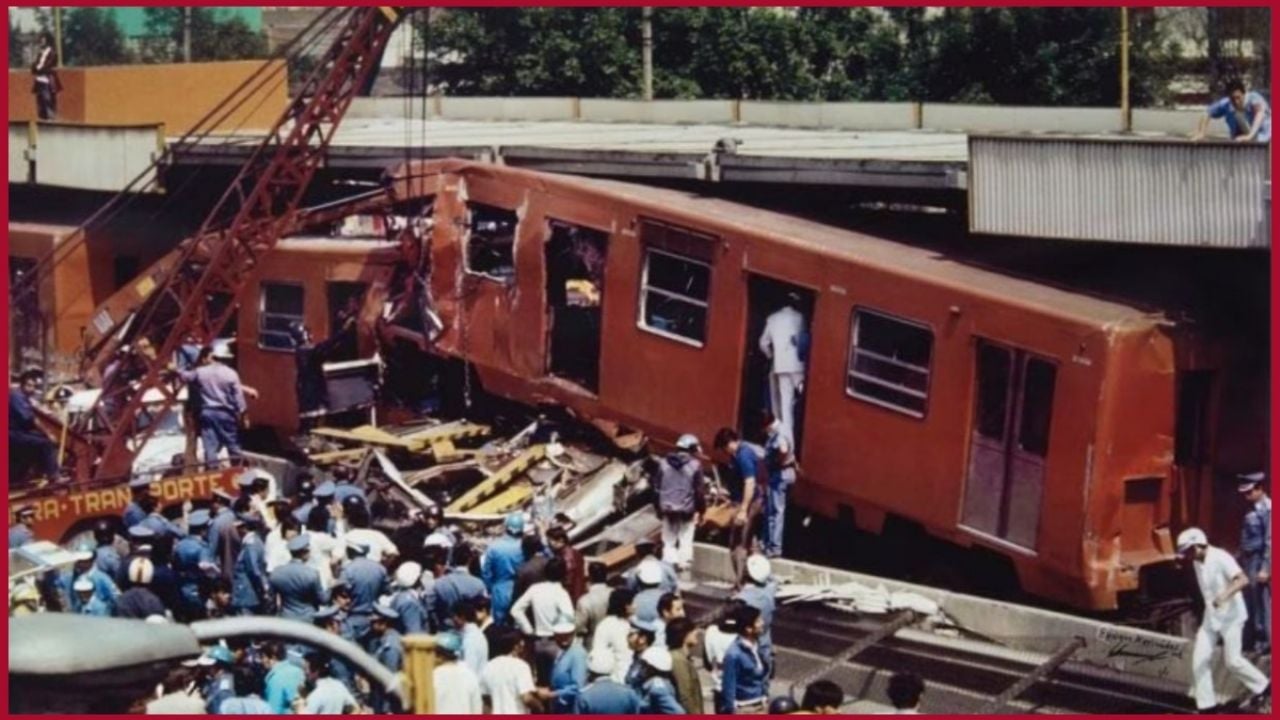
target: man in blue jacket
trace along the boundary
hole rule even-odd
[[[492,615],[495,623],[502,624],[506,622],[514,599],[514,585],[519,568],[525,562],[521,539],[524,532],[524,519],[522,513],[511,513],[506,517],[504,525],[506,534],[491,544],[483,556],[482,574],[491,599]]]
[[[758,641],[764,630],[762,617],[759,610],[748,605],[738,608],[738,622],[740,633],[730,646],[725,656],[723,668],[721,700],[721,706],[716,711],[722,714],[765,714],[768,700],[767,685],[768,670],[760,655]]]
[[[55,443],[36,425],[36,414],[33,399],[37,394],[44,375],[40,370],[26,370],[20,375],[18,386],[10,388],[9,429],[9,449],[12,457],[24,456],[30,465],[15,467],[11,464],[11,482],[24,480],[31,464],[41,476],[51,481],[58,479],[60,474]]]

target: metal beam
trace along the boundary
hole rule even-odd
[[[979,714],[999,714],[1007,712],[1010,704],[1034,684],[1046,678],[1072,657],[1077,651],[1085,646],[1085,639],[1076,637],[1057,651],[1044,662],[1019,680],[987,704]]]
[[[894,616],[884,624],[872,632],[860,638],[854,643],[832,657],[827,665],[814,672],[795,681],[792,685],[793,694],[796,688],[805,688],[812,683],[825,677],[853,658],[887,638],[892,636],[899,630],[912,624],[917,620],[917,615],[914,611],[906,610]]]

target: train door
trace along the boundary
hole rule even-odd
[[[1034,550],[1039,522],[1057,366],[1050,361],[1017,349],[982,340],[977,344],[975,400],[969,466],[962,520],[963,525],[973,530]]]
[[[546,295],[548,338],[547,367],[550,374],[571,382],[594,394],[598,394],[602,323],[603,286],[608,236],[605,232],[556,220],[550,220],[548,239],[545,245]]]
[[[761,413],[764,409],[773,409],[775,415],[786,422],[788,414],[798,457],[803,446],[805,395],[803,391],[808,367],[810,328],[813,316],[814,292],[810,289],[760,275],[748,274],[748,311],[745,354],[739,408],[739,424],[744,437],[756,443],[763,440]],[[775,361],[779,370],[788,370],[787,376],[774,375]]]

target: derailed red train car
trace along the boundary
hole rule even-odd
[[[921,249],[733,203],[667,190],[456,161],[435,161],[401,168],[395,188],[402,195],[434,195],[430,290],[445,327],[435,351],[471,363],[486,391],[523,402],[558,402],[581,416],[622,423],[666,442],[687,431],[709,441],[721,425],[741,426],[759,414],[768,368],[756,346],[764,318],[789,295],[807,319],[811,336],[803,399],[797,414],[797,445],[805,472],[793,499],[806,510],[880,533],[890,518],[949,541],[1007,559],[1024,591],[1080,608],[1109,611],[1173,558],[1172,537],[1181,526],[1208,521],[1215,505],[1214,462],[1200,453],[1192,464],[1176,458],[1175,437],[1209,432],[1179,420],[1178,403],[1192,424],[1215,425],[1208,389],[1189,389],[1186,380],[1216,363],[1222,352],[1159,314],[967,265]]]

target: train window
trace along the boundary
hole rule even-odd
[[[711,270],[709,265],[694,259],[648,247],[643,271],[641,302],[641,326],[662,335],[701,347],[705,341]]]
[[[259,337],[258,344],[260,348],[279,350],[293,350],[293,343],[288,331],[291,323],[303,321],[304,309],[304,288],[300,285],[277,283],[262,283],[261,290],[259,317]]]
[[[1046,361],[1034,358],[1028,358],[1025,367],[1021,414],[1018,441],[1021,450],[1044,458],[1047,453],[1056,371],[1056,366]]]
[[[466,266],[468,271],[506,282],[515,278],[514,245],[518,221],[518,215],[512,211],[478,203],[467,203],[471,226],[466,243]]]
[[[978,391],[975,423],[977,432],[983,437],[999,440],[1005,437],[1008,414],[1010,382],[1012,370],[1012,352],[985,342],[979,344],[977,361]]]
[[[924,417],[926,411],[933,339],[932,333],[926,326],[893,318],[873,311],[858,309],[854,311],[853,334],[846,389],[851,396],[917,417]]]

